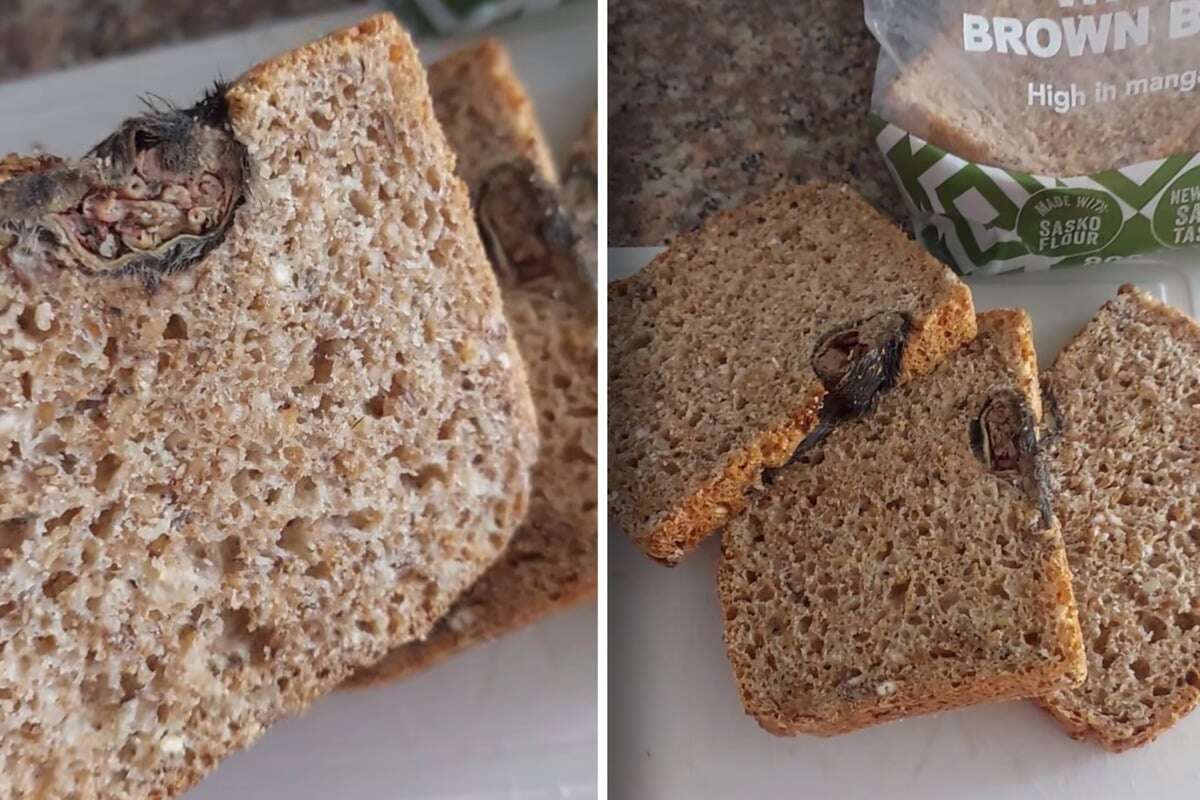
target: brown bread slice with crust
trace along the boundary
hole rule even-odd
[[[381,15],[264,63],[189,111],[163,109],[127,124],[88,160],[16,164],[0,187],[0,716],[0,796],[7,798],[166,798],[182,792],[227,756],[402,642],[422,637],[501,552],[525,511],[538,437],[524,370],[450,150],[435,120],[422,68],[409,38],[390,15]]]
[[[1051,512],[1036,436],[1040,397],[1029,319],[1023,311],[991,311],[979,316],[977,339],[949,356],[930,376],[893,390],[869,416],[846,424],[751,499],[749,508],[724,531],[718,581],[725,621],[725,642],[744,706],[765,729],[776,734],[839,734],[883,721],[986,701],[1032,696],[1077,683],[1084,676],[1084,654],[1062,539]]]
[[[824,338],[850,325],[889,314],[906,319],[900,363],[887,363],[887,382],[902,382],[932,370],[946,355],[975,335],[975,317],[969,288],[847,187],[813,183],[761,199],[740,209],[715,215],[701,230],[681,237],[639,274],[609,286],[610,435],[609,508],[618,525],[651,557],[672,565],[739,512],[763,469],[782,466],[836,406],[838,392],[829,395],[816,371],[814,352]]]
[[[1088,658],[1088,678],[1082,686],[1049,695],[1040,701],[1076,738],[1094,740],[1110,750],[1121,751],[1150,742],[1195,707],[1200,698],[1200,498],[1194,484],[1200,473],[1200,326],[1185,315],[1127,284],[1059,355],[1045,383],[1057,407],[1058,431],[1050,451],[1056,488],[1054,507],[1062,522]]]
[[[596,520],[597,356],[594,310],[578,304],[595,293],[578,291],[579,269],[572,265],[568,274],[542,277],[529,284],[502,284],[506,312],[524,357],[540,422],[542,447],[534,473],[530,512],[500,560],[462,597],[424,640],[395,649],[379,663],[356,674],[351,684],[362,685],[397,678],[428,666],[472,644],[492,639],[594,595],[597,578]],[[459,153],[458,172],[467,179],[475,197],[492,168],[521,158],[538,165],[539,177],[553,187],[554,175],[545,168],[548,149],[530,101],[502,46],[491,40],[435,63],[428,72],[434,107],[452,147]]]

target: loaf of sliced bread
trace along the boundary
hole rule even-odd
[[[969,160],[1040,175],[1076,176],[1128,166],[1195,149],[1192,139],[1200,129],[1200,111],[1192,96],[1178,87],[1153,89],[1149,79],[1195,71],[1195,46],[1191,39],[1156,38],[1149,47],[1109,47],[1100,53],[1071,54],[1069,44],[1051,58],[991,50],[985,53],[964,51],[962,15],[956,11],[944,21],[949,31],[915,60],[880,94],[883,117],[953,154]],[[1027,23],[1039,18],[1100,17],[1095,8],[1065,9],[1059,0],[995,0],[970,9],[979,16],[1017,18]],[[1169,3],[1146,6],[1154,31],[1168,30]],[[1109,101],[1097,101],[1096,86],[1111,85],[1119,93]],[[1074,96],[1073,105],[1068,111],[1054,102],[1057,97]]]
[[[843,426],[772,481],[724,531],[718,578],[728,653],[746,710],[766,729],[777,734],[837,734],[895,718],[991,700],[1031,696],[1077,683],[1084,676],[1084,654],[1062,539],[1049,507],[1036,433],[1040,409],[1037,369],[1028,316],[1016,310],[981,314],[977,339],[952,355],[930,376],[894,390],[869,416]]]
[[[842,419],[866,411],[877,394],[935,367],[945,355],[975,335],[975,317],[969,288],[847,187],[814,183],[767,197],[736,210],[715,215],[701,230],[682,236],[641,273],[609,286],[609,509],[616,522],[649,556],[672,565],[745,506],[745,496],[765,467],[780,467],[811,437],[809,445]]]
[[[5,799],[174,797],[233,751],[401,643],[423,636],[502,551],[525,510],[538,439],[525,373],[450,150],[434,117],[423,71],[410,40],[391,16],[380,16],[260,65],[189,110],[164,108],[126,123],[84,160],[17,164],[0,187],[0,792]]]
[[[1088,658],[1088,678],[1082,686],[1049,694],[1042,702],[1077,738],[1090,738],[1115,751],[1148,743],[1194,707],[1200,699],[1200,495],[1195,484],[1200,475],[1200,326],[1186,316],[1127,285],[1060,354],[1045,381],[1057,408],[1057,434],[1049,438],[1056,513],[1061,519]]]
[[[398,677],[429,665],[473,643],[488,640],[594,594],[597,578],[596,510],[597,488],[597,353],[594,309],[576,303],[594,294],[581,290],[579,267],[568,260],[557,263],[543,252],[529,265],[538,277],[527,283],[500,269],[505,308],[527,366],[541,431],[541,449],[534,473],[530,512],[500,560],[453,607],[425,640],[397,648],[379,663],[357,674],[352,682],[359,685]],[[528,97],[502,46],[489,41],[432,65],[428,74],[434,107],[452,147],[459,153],[458,169],[478,199],[494,168],[504,170],[517,161],[538,166],[534,178],[544,184],[541,194],[557,205],[553,174],[541,166],[548,150]],[[536,223],[527,233],[537,237]]]

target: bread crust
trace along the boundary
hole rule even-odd
[[[1157,713],[1149,727],[1139,734],[1132,736],[1114,735],[1102,719],[1096,715],[1074,714],[1043,698],[1034,698],[1035,704],[1066,728],[1069,736],[1078,741],[1092,741],[1111,752],[1120,753],[1151,743],[1182,718],[1193,711],[1200,702],[1200,691],[1187,696],[1181,697],[1169,707]]]
[[[745,495],[765,469],[782,466],[817,424],[826,390],[810,371],[804,380],[794,383],[791,407],[772,423],[757,429],[743,443],[723,454],[711,469],[712,477],[702,478],[697,473],[686,476],[690,484],[678,499],[641,495],[629,487],[632,479],[617,462],[611,468],[610,510],[619,525],[649,557],[671,567],[745,507]],[[902,358],[899,384],[933,370],[947,354],[975,336],[976,322],[970,288],[953,277],[940,284],[934,306],[914,320]],[[609,307],[629,302],[625,298],[653,285],[659,266],[682,257],[676,254],[700,249],[714,236],[710,231],[753,226],[753,220],[782,205],[810,202],[841,202],[850,195],[848,189],[814,182],[802,188],[767,197],[744,208],[717,212],[702,230],[685,234],[641,273],[609,285]],[[936,263],[864,202],[856,201],[856,212],[877,235],[887,235],[889,244],[930,265]],[[623,353],[610,337],[610,369],[621,370]],[[616,419],[613,424],[623,429],[644,424],[638,419]],[[798,225],[805,212],[796,211]]]

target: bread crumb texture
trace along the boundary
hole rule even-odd
[[[451,156],[433,117],[422,71],[407,36],[390,17],[381,16],[258,66],[228,92],[235,136],[249,149],[255,172],[250,194],[221,246],[150,295],[140,285],[64,271],[51,283],[26,288],[0,270],[0,794],[9,799],[167,798],[182,792],[226,755],[400,643],[422,636],[502,550],[525,509],[536,438],[528,387]]]
[[[925,373],[976,332],[970,291],[947,269],[846,187],[811,183],[714,216],[699,232],[684,235],[639,274],[609,286],[609,506],[616,523],[651,557],[673,564],[744,507],[744,495],[765,468],[781,466],[816,424],[824,391],[811,363],[816,343],[831,330],[888,311],[906,315],[912,320],[899,380]]]
[[[1200,699],[1200,495],[1195,487],[1200,468],[1200,329],[1193,320],[1127,285],[1059,356],[1046,382],[1057,401],[1061,435],[1052,452],[1056,483],[1055,508],[1062,523],[1087,651],[1089,677],[1081,687],[1049,694],[1042,703],[1078,738],[1090,738],[1115,751],[1148,743],[1194,707]]]
[[[541,433],[541,449],[534,469],[529,513],[503,555],[469,591],[465,592],[425,640],[398,647],[376,665],[356,673],[351,682],[358,685],[396,678],[431,665],[469,645],[501,635],[594,594],[597,581],[597,355],[594,292],[579,292],[571,285],[579,275],[551,274],[529,284],[501,284],[505,309],[527,368]],[[458,159],[457,169],[474,194],[492,167],[514,159],[529,158],[550,186],[554,177],[538,154],[548,152],[530,101],[501,45],[489,40],[436,62],[428,71],[435,112]],[[586,309],[574,301],[584,299],[590,304]],[[593,175],[595,147],[590,152]]]
[[[838,429],[820,446],[752,498],[748,509],[724,531],[718,578],[728,653],[745,708],[766,729],[777,734],[835,734],[895,718],[990,700],[1029,696],[1076,683],[1084,676],[1084,656],[1062,541],[1057,525],[1044,526],[1037,502],[1018,478],[990,471],[974,451],[970,427],[996,392],[1016,392],[1035,411],[1038,391],[1029,321],[1023,311],[981,314],[978,339],[948,358],[932,375],[892,391],[872,414]]]

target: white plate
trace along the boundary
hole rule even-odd
[[[722,624],[715,584],[716,536],[672,571],[655,564],[642,555],[613,526],[609,539],[609,785],[613,798],[800,798],[848,800],[890,798],[1009,800],[1111,800],[1196,798],[1200,781],[1200,713],[1189,716],[1147,747],[1118,755],[1069,739],[1049,716],[1027,701],[994,704],[896,722],[835,738],[777,738],[761,730],[741,709],[721,639]],[[978,308],[1025,307],[1034,319],[1036,344],[1044,367],[1122,283],[1132,282],[1194,316],[1200,296],[1200,254],[1191,253],[1029,275],[1011,275],[970,281]],[[655,248],[609,250],[611,278],[633,274],[654,256]]]
[[[332,695],[318,703],[309,716],[277,725],[253,749],[233,756],[188,796],[186,800],[372,800],[426,798],[465,800],[592,798],[596,796],[596,609],[594,603],[547,620],[497,642],[473,648],[430,672],[378,689]],[[216,75],[232,78],[257,61],[365,17],[373,9],[360,7],[354,11],[309,18],[192,44],[109,61],[91,67],[0,86],[0,154],[40,147],[65,156],[82,154],[126,116],[139,112],[138,94],[153,93],[185,105],[195,100]],[[573,2],[557,11],[520,20],[493,31],[509,46],[516,67],[528,85],[555,151],[562,156],[596,104],[596,5]],[[438,41],[422,47],[422,57],[432,60],[464,42]]]

